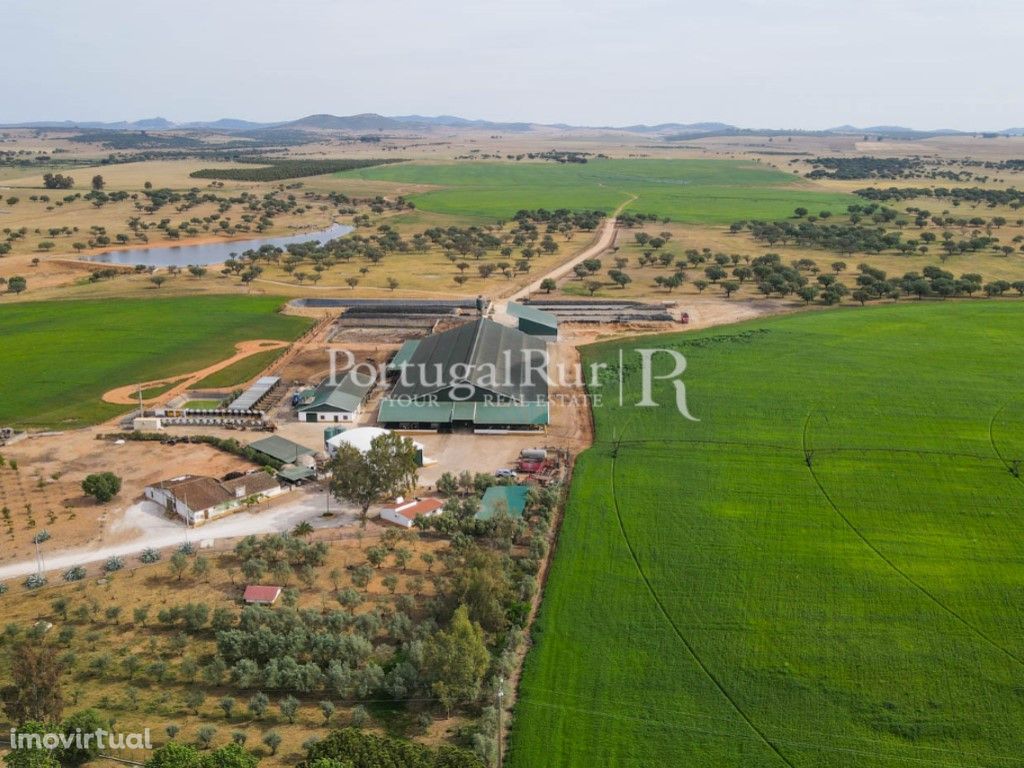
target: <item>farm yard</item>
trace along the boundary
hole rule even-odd
[[[452,482],[436,530],[462,529],[463,539],[450,540],[429,527],[355,526],[353,517],[332,512],[333,520],[311,507],[291,533],[243,537],[227,552],[188,543],[111,557],[101,565],[69,569],[49,584],[1,595],[6,614],[0,660],[10,665],[11,651],[51,633],[47,646],[59,650],[65,688],[74,707],[92,707],[116,717],[121,727],[152,727],[157,744],[179,739],[204,745],[240,742],[275,766],[294,763],[315,739],[344,724],[408,738],[430,745],[461,745],[466,765],[478,768],[494,753],[494,713],[480,712],[473,702],[497,683],[488,672],[509,674],[516,663],[540,565],[548,548],[557,489],[524,494],[525,512],[515,522],[506,514],[474,523],[483,493],[498,482],[493,476],[482,475]],[[247,586],[264,585],[275,594],[266,607],[244,605]],[[468,651],[448,638],[467,627],[473,644]]]
[[[630,408],[639,397],[639,365],[626,342],[625,406],[595,407],[596,443],[579,458],[561,536],[522,680],[508,763],[512,766],[797,766],[1012,765],[1020,759],[1024,704],[1020,694],[1024,608],[1021,598],[1024,424],[1020,304],[979,302],[898,306],[804,314],[643,341],[686,354],[685,393],[696,424],[674,414],[672,384],[657,381],[653,394],[661,408]],[[611,363],[607,384],[614,387],[620,342],[584,348],[586,361]]]

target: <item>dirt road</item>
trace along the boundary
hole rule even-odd
[[[138,502],[126,510],[123,516],[109,526],[110,536],[121,541],[49,554],[43,549],[44,567],[51,580],[59,580],[59,573],[75,566],[104,561],[115,556],[127,558],[137,555],[147,548],[163,549],[180,545],[187,541],[194,543],[242,537],[247,535],[290,531],[300,522],[309,522],[314,529],[352,525],[358,519],[353,510],[341,510],[337,502],[330,503],[334,517],[322,518],[326,503],[324,494],[295,491],[266,510],[251,512],[240,512],[192,529],[186,528],[180,521],[168,519],[157,504],[147,501]],[[0,566],[0,581],[26,576],[36,571],[37,565],[33,559]]]
[[[595,242],[571,259],[556,267],[502,301],[502,308],[510,301],[519,301],[527,297],[531,294],[541,290],[541,283],[546,279],[553,279],[558,280],[571,272],[575,266],[586,260],[597,256],[610,247],[615,237],[617,218],[611,217],[602,224]]]

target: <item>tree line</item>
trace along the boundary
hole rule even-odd
[[[855,190],[854,194],[872,201],[894,201],[925,197],[951,201],[955,206],[964,203],[982,203],[990,207],[1004,205],[1016,210],[1024,206],[1024,191],[1011,187],[1003,189],[976,187],[892,187],[886,188],[869,187]]]
[[[192,172],[190,176],[194,178],[263,182],[322,175],[399,162],[404,162],[400,159],[331,159],[309,160],[279,159],[268,160],[267,158],[246,156],[233,158],[235,162],[259,166],[254,168],[200,169]]]

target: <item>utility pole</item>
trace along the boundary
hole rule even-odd
[[[42,557],[40,549],[40,543],[37,538],[34,542],[36,551],[37,561],[37,573],[40,578],[43,576],[44,566]]]
[[[497,694],[497,764],[497,768],[501,768],[503,760],[503,726],[503,716],[504,678],[500,676]]]

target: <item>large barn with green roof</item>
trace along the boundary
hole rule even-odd
[[[549,422],[549,403],[547,373],[547,346],[544,340],[485,318],[481,318],[459,327],[422,339],[403,362],[399,376],[391,392],[381,402],[378,423],[391,428],[422,429],[472,428],[478,431],[497,431],[543,429]]]

